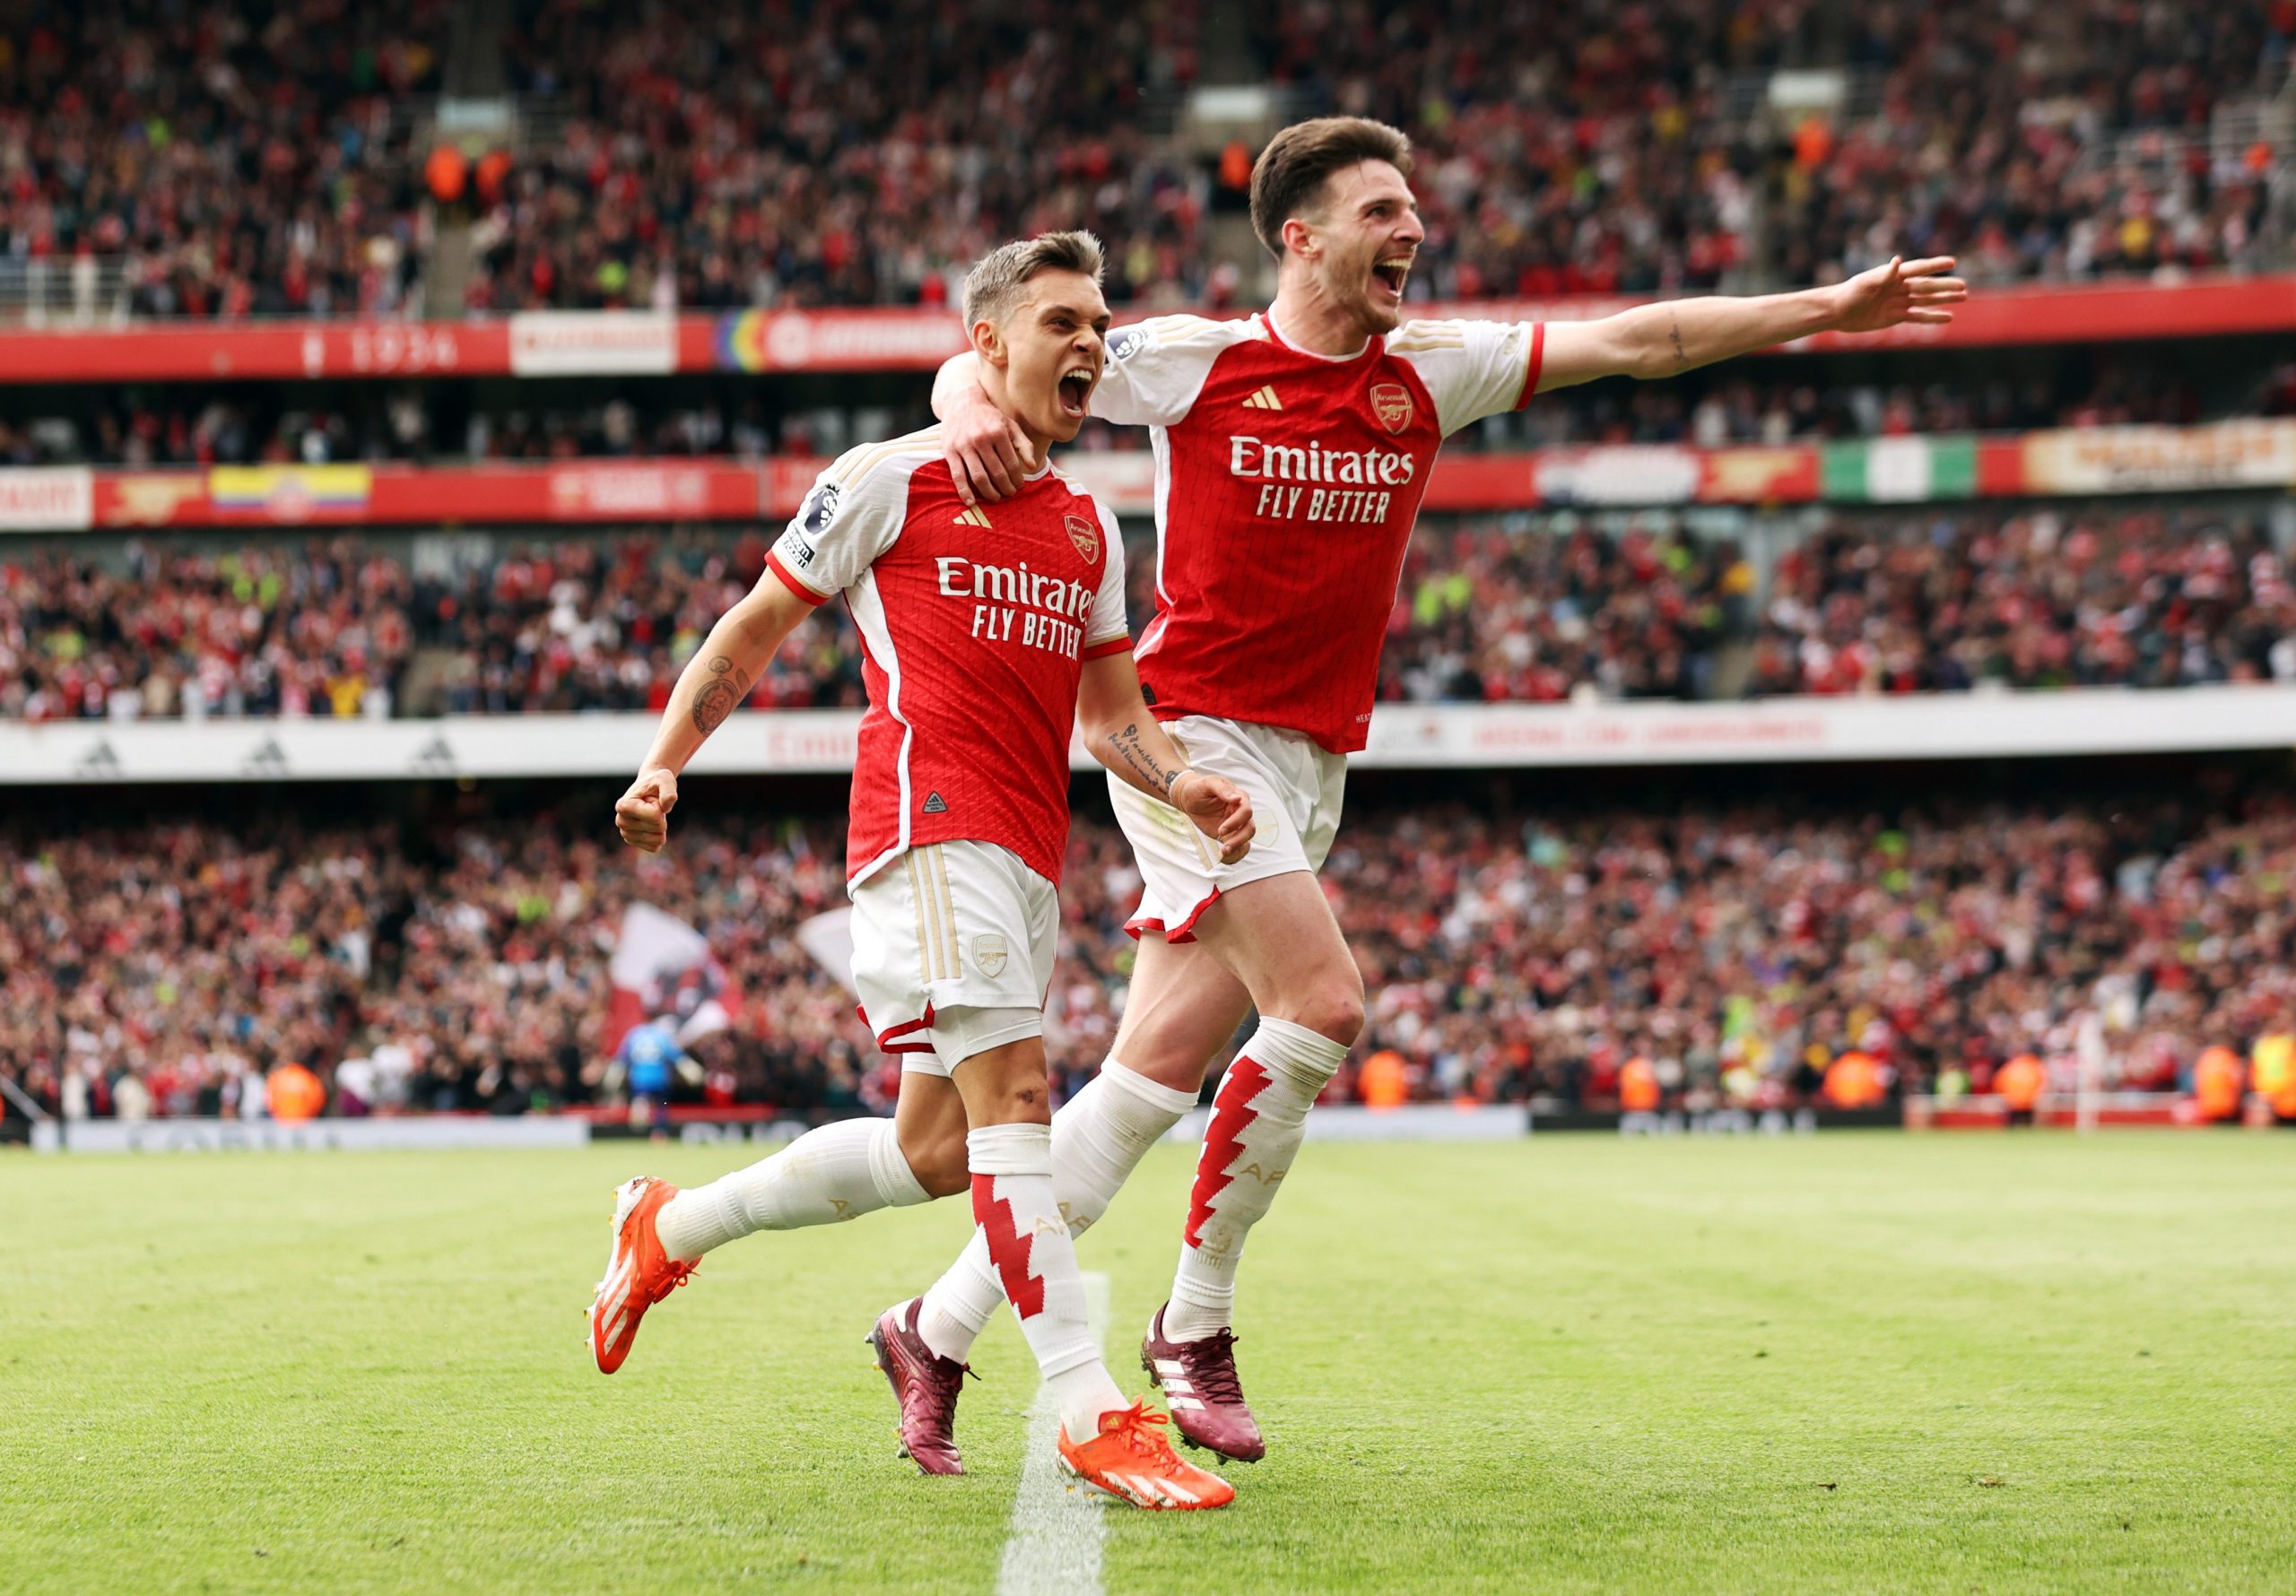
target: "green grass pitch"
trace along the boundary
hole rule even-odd
[[[1273,1445],[1223,1514],[1109,1513],[1104,1580],[1109,1592],[2296,1591],[2296,1138],[2226,1132],[1645,1141],[1553,1134],[1505,1146],[1312,1146],[1254,1243],[1240,1298],[1241,1363]],[[628,1367],[608,1379],[588,1366],[578,1315],[603,1262],[611,1184],[640,1169],[697,1183],[744,1158],[743,1150],[621,1145],[577,1153],[0,1158],[0,1590],[44,1591],[990,1592],[1009,1523],[1034,1379],[1009,1319],[985,1336],[961,1416],[970,1477],[926,1481],[893,1457],[889,1398],[861,1343],[877,1310],[925,1284],[967,1234],[961,1201],[731,1245],[649,1318]],[[1163,1293],[1182,1211],[1187,1151],[1161,1148],[1082,1253],[1113,1279],[1112,1366],[1131,1384],[1138,1327]]]

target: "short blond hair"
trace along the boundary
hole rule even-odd
[[[1021,302],[1022,285],[1045,271],[1066,271],[1084,274],[1099,283],[1103,273],[1104,252],[1100,241],[1089,230],[1054,232],[1004,244],[977,263],[967,276],[962,291],[962,312],[968,330],[984,321],[1001,326]]]

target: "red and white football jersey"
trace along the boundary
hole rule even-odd
[[[1416,516],[1441,439],[1476,420],[1526,404],[1538,386],[1544,325],[1465,321],[1410,321],[1350,357],[1323,357],[1290,346],[1265,315],[1231,322],[1174,315],[1117,330],[1091,410],[1103,420],[1152,428],[1159,545],[1156,616],[1140,641],[1139,669],[1159,718],[1201,715],[1297,730],[1334,753],[1363,748],[1375,696],[1378,653]]]
[[[960,839],[995,843],[1057,885],[1069,830],[1069,750],[1083,660],[1128,649],[1121,539],[1114,517],[1048,466],[999,504],[969,508],[956,494],[935,429],[848,452],[822,474],[769,554],[769,568],[799,597],[814,605],[842,593],[863,639],[867,697],[854,778],[848,841],[848,884],[857,884],[909,847]]]

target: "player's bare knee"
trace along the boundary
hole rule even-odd
[[[1279,1016],[1344,1046],[1352,1045],[1361,1032],[1365,1022],[1364,997],[1361,983],[1351,969],[1344,977],[1325,978],[1313,984],[1288,1006],[1292,1011]]]
[[[950,1132],[936,1132],[902,1139],[901,1152],[918,1184],[932,1197],[936,1199],[961,1193],[969,1188],[968,1151],[961,1126]]]
[[[999,1081],[977,1097],[976,1122],[987,1123],[1048,1123],[1050,1120],[1049,1088],[1041,1072],[1032,1080]]]
[[[975,1054],[959,1065],[956,1079],[971,1124],[1048,1123],[1051,1118],[1049,1081],[1040,1041],[1031,1038]]]

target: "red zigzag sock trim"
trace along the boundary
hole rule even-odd
[[[1044,1310],[1045,1282],[1029,1272],[1033,1237],[1019,1234],[1013,1203],[994,1196],[994,1175],[975,1173],[970,1178],[973,1215],[985,1237],[1005,1295],[1021,1319],[1030,1319]]]
[[[1184,1237],[1190,1247],[1201,1246],[1201,1227],[1212,1216],[1213,1201],[1233,1180],[1228,1170],[1242,1154],[1244,1132],[1260,1116],[1248,1106],[1269,1083],[1266,1069],[1255,1061],[1240,1054],[1231,1067],[1217,1094],[1200,1155]]]

